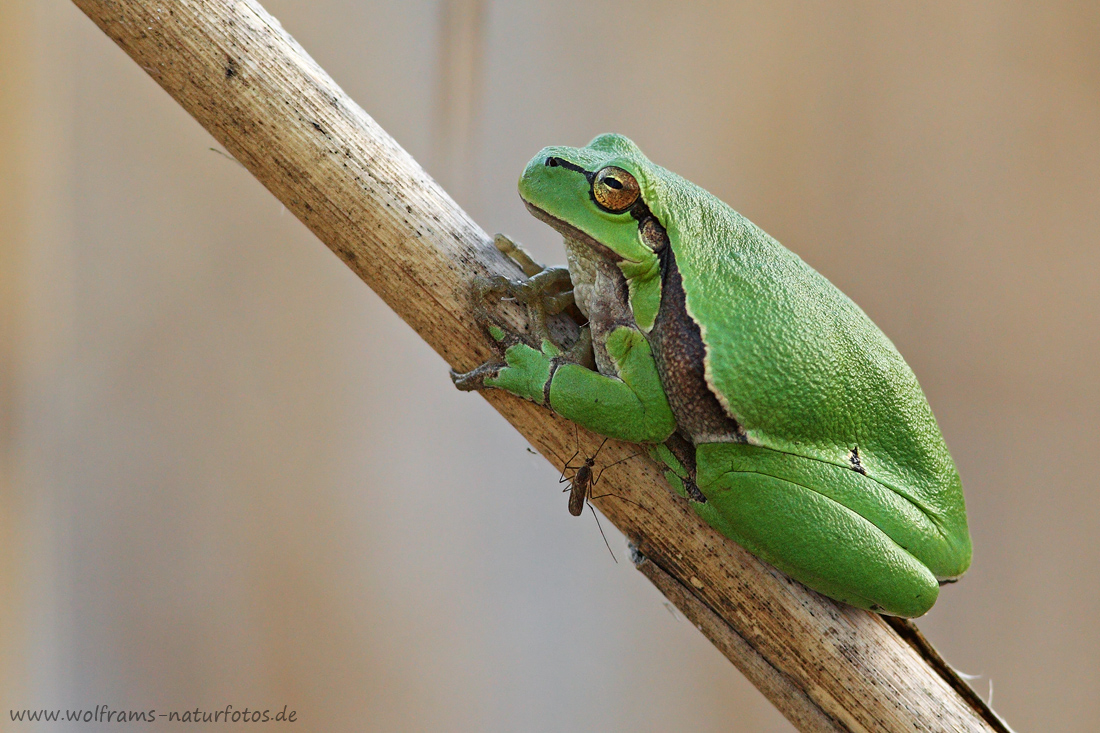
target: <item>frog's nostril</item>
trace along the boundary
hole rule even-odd
[[[559,166],[559,159],[555,157],[548,157],[545,162],[545,165],[549,167],[555,167]]]

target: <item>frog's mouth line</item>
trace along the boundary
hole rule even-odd
[[[565,237],[576,240],[588,246],[595,252],[614,264],[619,264],[625,262],[636,264],[635,262],[620,255],[588,234],[565,221],[548,213],[544,210],[523,199],[525,205],[532,215],[555,229]]]

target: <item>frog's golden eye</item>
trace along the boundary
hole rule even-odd
[[[640,195],[640,187],[635,177],[628,172],[620,168],[611,166],[602,169],[595,175],[592,185],[592,193],[595,200],[601,207],[613,213],[621,213],[630,208],[638,199]]]

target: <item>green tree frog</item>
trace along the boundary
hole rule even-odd
[[[563,234],[569,271],[525,266],[530,280],[479,282],[478,299],[502,291],[545,312],[563,309],[562,277],[571,280],[573,302],[587,320],[582,339],[565,351],[540,327],[534,340],[512,332],[487,315],[483,324],[504,350],[504,359],[452,377],[460,389],[500,388],[535,402],[601,435],[649,445],[672,487],[715,529],[815,591],[858,607],[905,618],[920,616],[932,607],[942,583],[953,581],[970,566],[971,546],[960,478],[920,385],[892,343],[857,305],[800,258],[710,193],[648,160],[630,139],[612,134],[596,137],[586,148],[546,147],[527,165],[519,182],[519,192],[531,213]]]

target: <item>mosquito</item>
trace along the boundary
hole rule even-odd
[[[577,441],[577,450],[564,465],[558,483],[570,483],[562,492],[570,492],[568,507],[570,515],[580,516],[586,503],[590,508],[606,545],[615,562],[618,562],[611,548],[590,500],[611,496],[636,506],[642,506],[633,501],[610,492],[597,496],[592,493],[606,469],[624,462],[639,455],[639,452],[602,467],[598,473],[593,472],[598,455],[608,440],[606,436],[593,455],[585,458],[581,464],[574,466],[573,462],[581,452],[579,433],[575,425],[575,433]],[[567,469],[573,471],[572,475],[566,476]]]

